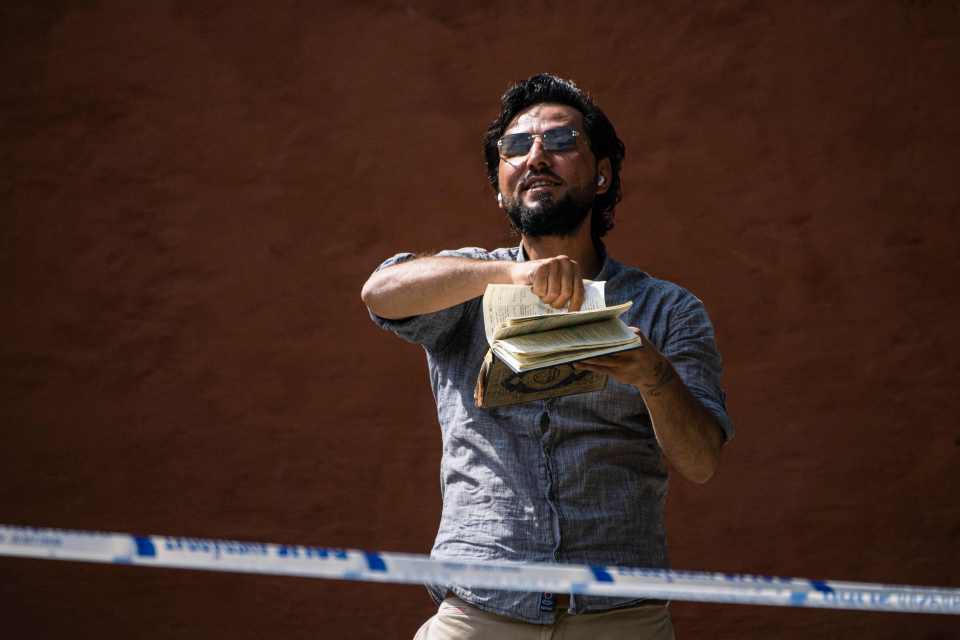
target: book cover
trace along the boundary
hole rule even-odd
[[[569,363],[520,373],[514,372],[495,356],[492,351],[488,350],[480,370],[474,392],[475,405],[482,408],[489,408],[595,391],[602,389],[607,385],[608,376],[589,371],[576,371]]]

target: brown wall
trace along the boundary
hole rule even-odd
[[[737,440],[725,451],[720,474],[705,488],[674,481],[667,516],[675,567],[960,587],[959,330],[960,3],[948,0],[816,3],[748,2],[578,3],[310,2],[7,2],[2,7],[0,110],[0,422],[0,522],[427,552],[437,525],[439,438],[421,351],[373,328],[358,297],[360,286],[377,262],[396,251],[513,243],[484,179],[478,140],[508,82],[547,69],[576,79],[596,95],[627,143],[626,195],[608,245],[617,258],[686,285],[706,301],[718,328]],[[0,563],[0,619],[37,637],[408,638],[432,606],[421,588],[2,559]],[[946,638],[957,626],[953,618],[675,603],[674,614],[681,638]]]

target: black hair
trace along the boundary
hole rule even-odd
[[[489,124],[484,136],[484,150],[488,179],[494,190],[498,191],[499,152],[496,145],[510,122],[522,111],[533,105],[541,103],[559,103],[575,108],[582,114],[584,128],[596,160],[609,159],[611,167],[611,182],[608,190],[596,197],[593,207],[591,234],[595,242],[614,226],[614,209],[622,197],[620,171],[625,154],[625,145],[618,137],[611,122],[589,94],[578,87],[574,82],[549,74],[538,74],[510,86],[501,98],[501,108],[499,116]]]

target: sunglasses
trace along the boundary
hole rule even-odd
[[[498,140],[497,145],[500,157],[508,161],[524,157],[530,152],[535,138],[541,138],[544,151],[553,152],[559,152],[572,150],[576,148],[578,136],[583,134],[571,127],[557,127],[543,132],[542,134],[522,133],[509,134],[502,137]]]

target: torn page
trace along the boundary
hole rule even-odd
[[[485,327],[488,343],[493,344],[495,329],[511,318],[530,318],[565,313],[570,313],[565,309],[555,309],[544,303],[533,292],[529,285],[488,284],[482,300]],[[594,281],[584,280],[584,300],[580,311],[601,309],[605,307],[604,281]]]

